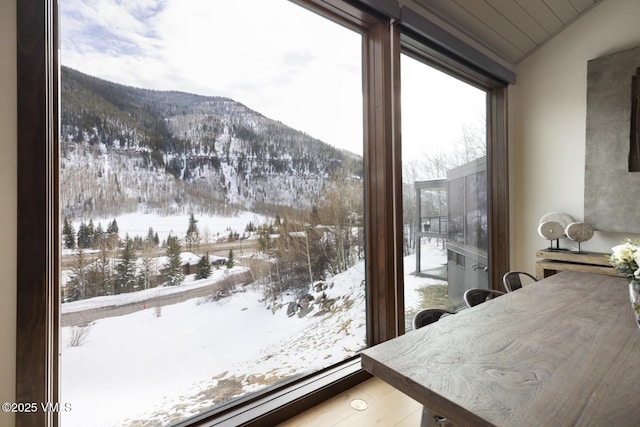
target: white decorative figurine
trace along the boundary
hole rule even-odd
[[[593,237],[594,231],[592,227],[588,224],[581,222],[573,222],[566,226],[565,233],[568,238],[574,241],[578,242],[578,252],[581,253],[581,243],[589,240]]]
[[[554,250],[552,241],[556,240],[556,246],[555,250],[559,250],[559,239],[565,236],[565,230],[568,225],[574,222],[574,218],[565,213],[557,212],[551,212],[542,216],[539,222],[538,233],[543,238],[550,241],[550,249]]]

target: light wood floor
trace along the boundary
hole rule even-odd
[[[279,427],[295,427],[299,426],[314,427],[340,426],[345,427],[367,427],[371,426],[390,427],[416,427],[420,426],[422,407],[419,403],[393,388],[381,380],[374,377],[351,389],[279,425]],[[366,402],[366,410],[357,410],[351,406],[355,398]]]

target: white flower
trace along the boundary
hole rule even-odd
[[[612,261],[618,263],[630,263],[634,260],[634,256],[636,251],[636,247],[630,242],[626,242],[612,248]]]
[[[633,256],[633,258],[637,266],[638,264],[639,268],[635,270],[634,275],[635,278],[640,278],[640,251],[636,250]]]
[[[615,267],[616,271],[626,276],[629,280],[636,279],[640,279],[640,239],[633,241],[629,239],[625,239],[623,243],[612,248],[612,254],[608,257],[611,265]]]

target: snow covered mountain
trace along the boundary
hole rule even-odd
[[[98,216],[107,217],[135,211],[149,211],[167,214],[188,210],[215,213],[228,213],[235,208],[269,213],[280,207],[308,208],[315,203],[325,181],[337,175],[346,164],[362,164],[360,156],[333,147],[278,121],[270,119],[231,99],[219,97],[209,97],[173,91],[157,91],[130,87],[92,77],[64,66],[61,72],[61,126],[60,159],[61,204],[64,216],[71,218]],[[350,173],[362,175],[362,165]]]

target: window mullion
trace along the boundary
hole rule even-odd
[[[507,133],[507,120],[506,116],[507,106],[507,87],[495,87],[489,91],[487,113],[488,133],[488,166],[489,228],[492,234],[489,240],[490,282],[493,289],[502,289],[502,275],[508,271],[510,262],[509,253],[509,167]]]
[[[364,49],[365,135],[365,163],[366,243],[368,256],[367,271],[368,293],[368,340],[371,345],[390,339],[403,333],[403,323],[400,319],[403,315],[402,279],[403,275],[402,261],[401,210],[400,153],[398,120],[399,116],[399,57],[400,45],[398,28],[392,23],[380,23],[369,28],[365,35]]]

